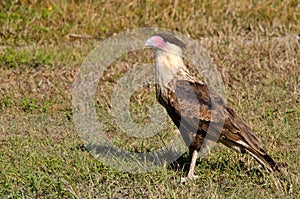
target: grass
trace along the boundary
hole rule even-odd
[[[197,1],[193,3],[182,1],[157,2],[153,1],[121,1],[109,2],[87,1],[25,1],[5,1],[0,3],[0,112],[0,198],[7,198],[197,198],[297,198],[300,193],[299,159],[300,105],[299,89],[300,85],[299,61],[300,5],[298,1]],[[173,29],[189,35],[209,51],[221,74],[225,85],[228,103],[252,126],[261,139],[265,149],[277,160],[288,164],[288,170],[282,174],[274,176],[264,171],[256,171],[257,164],[251,157],[235,153],[220,145],[214,148],[209,155],[198,161],[196,171],[200,177],[197,181],[180,185],[180,179],[185,173],[175,165],[144,173],[130,173],[119,171],[95,159],[85,148],[77,133],[72,118],[72,85],[81,64],[90,51],[104,39],[125,30],[144,26],[153,26]],[[120,130],[113,119],[110,108],[110,97],[118,80],[137,63],[149,62],[152,55],[150,51],[134,53],[116,60],[106,72],[104,77],[100,80],[97,92],[97,112],[99,119],[104,122],[106,132],[119,147],[135,152],[150,151],[164,145],[158,136],[148,139],[137,139],[119,133]],[[156,104],[153,85],[138,90],[131,98],[130,109],[133,120],[148,124],[148,105]],[[166,140],[173,134],[174,126],[170,125],[162,130],[161,134]]]

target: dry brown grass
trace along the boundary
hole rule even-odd
[[[299,95],[300,81],[300,39],[300,5],[298,1],[196,1],[192,3],[185,1],[133,1],[100,2],[96,1],[35,1],[13,1],[0,3],[0,93],[0,162],[0,197],[39,198],[45,197],[68,198],[199,198],[297,198],[300,193],[299,182],[300,101]],[[265,172],[246,171],[257,165],[251,157],[236,154],[220,145],[213,150],[210,155],[198,162],[197,172],[201,177],[196,181],[183,186],[179,183],[182,172],[175,169],[167,168],[147,173],[133,174],[117,171],[94,159],[83,147],[72,122],[71,98],[72,94],[72,84],[81,63],[91,50],[105,38],[125,30],[145,26],[154,26],[173,29],[189,35],[200,42],[209,51],[221,74],[226,88],[228,103],[237,110],[254,129],[262,140],[265,148],[275,159],[289,164],[288,171],[278,176],[273,176]],[[139,53],[134,56],[125,58],[107,71],[107,79],[102,79],[104,87],[100,87],[98,114],[104,117],[108,108],[102,100],[110,95],[116,82],[134,63],[149,59],[147,54]],[[142,110],[146,109],[142,101],[148,104],[154,103],[153,89],[137,92],[133,99],[132,112],[144,117]],[[154,149],[150,142],[146,145],[135,140],[133,151]],[[125,141],[116,137],[117,142],[125,149],[129,138]],[[112,122],[108,124],[108,132],[116,130]]]

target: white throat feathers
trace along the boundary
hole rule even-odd
[[[180,49],[180,51],[171,51],[167,50],[157,49],[156,52],[155,64],[156,82],[161,86],[168,87],[168,85],[174,78],[175,77],[179,76],[183,77],[189,74],[188,70],[184,64],[181,53],[182,53]]]

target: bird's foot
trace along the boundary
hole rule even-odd
[[[181,183],[186,183],[187,181],[191,181],[195,180],[199,178],[199,176],[197,175],[191,174],[193,175],[189,175],[186,177],[182,177],[181,179]]]

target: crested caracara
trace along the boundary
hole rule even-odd
[[[164,106],[168,114],[179,130],[185,143],[189,148],[190,162],[190,166],[187,177],[189,179],[195,179],[198,177],[194,173],[195,164],[201,147],[204,143],[205,135],[209,139],[217,141],[234,150],[241,153],[247,153],[254,157],[263,167],[270,171],[279,171],[278,165],[262,148],[258,138],[251,129],[232,108],[227,105],[219,95],[194,76],[185,65],[183,59],[182,51],[186,48],[183,42],[171,34],[167,33],[157,33],[147,40],[145,45],[155,49],[156,53],[155,58],[156,96],[160,104]],[[222,125],[218,125],[221,120],[223,121]]]

